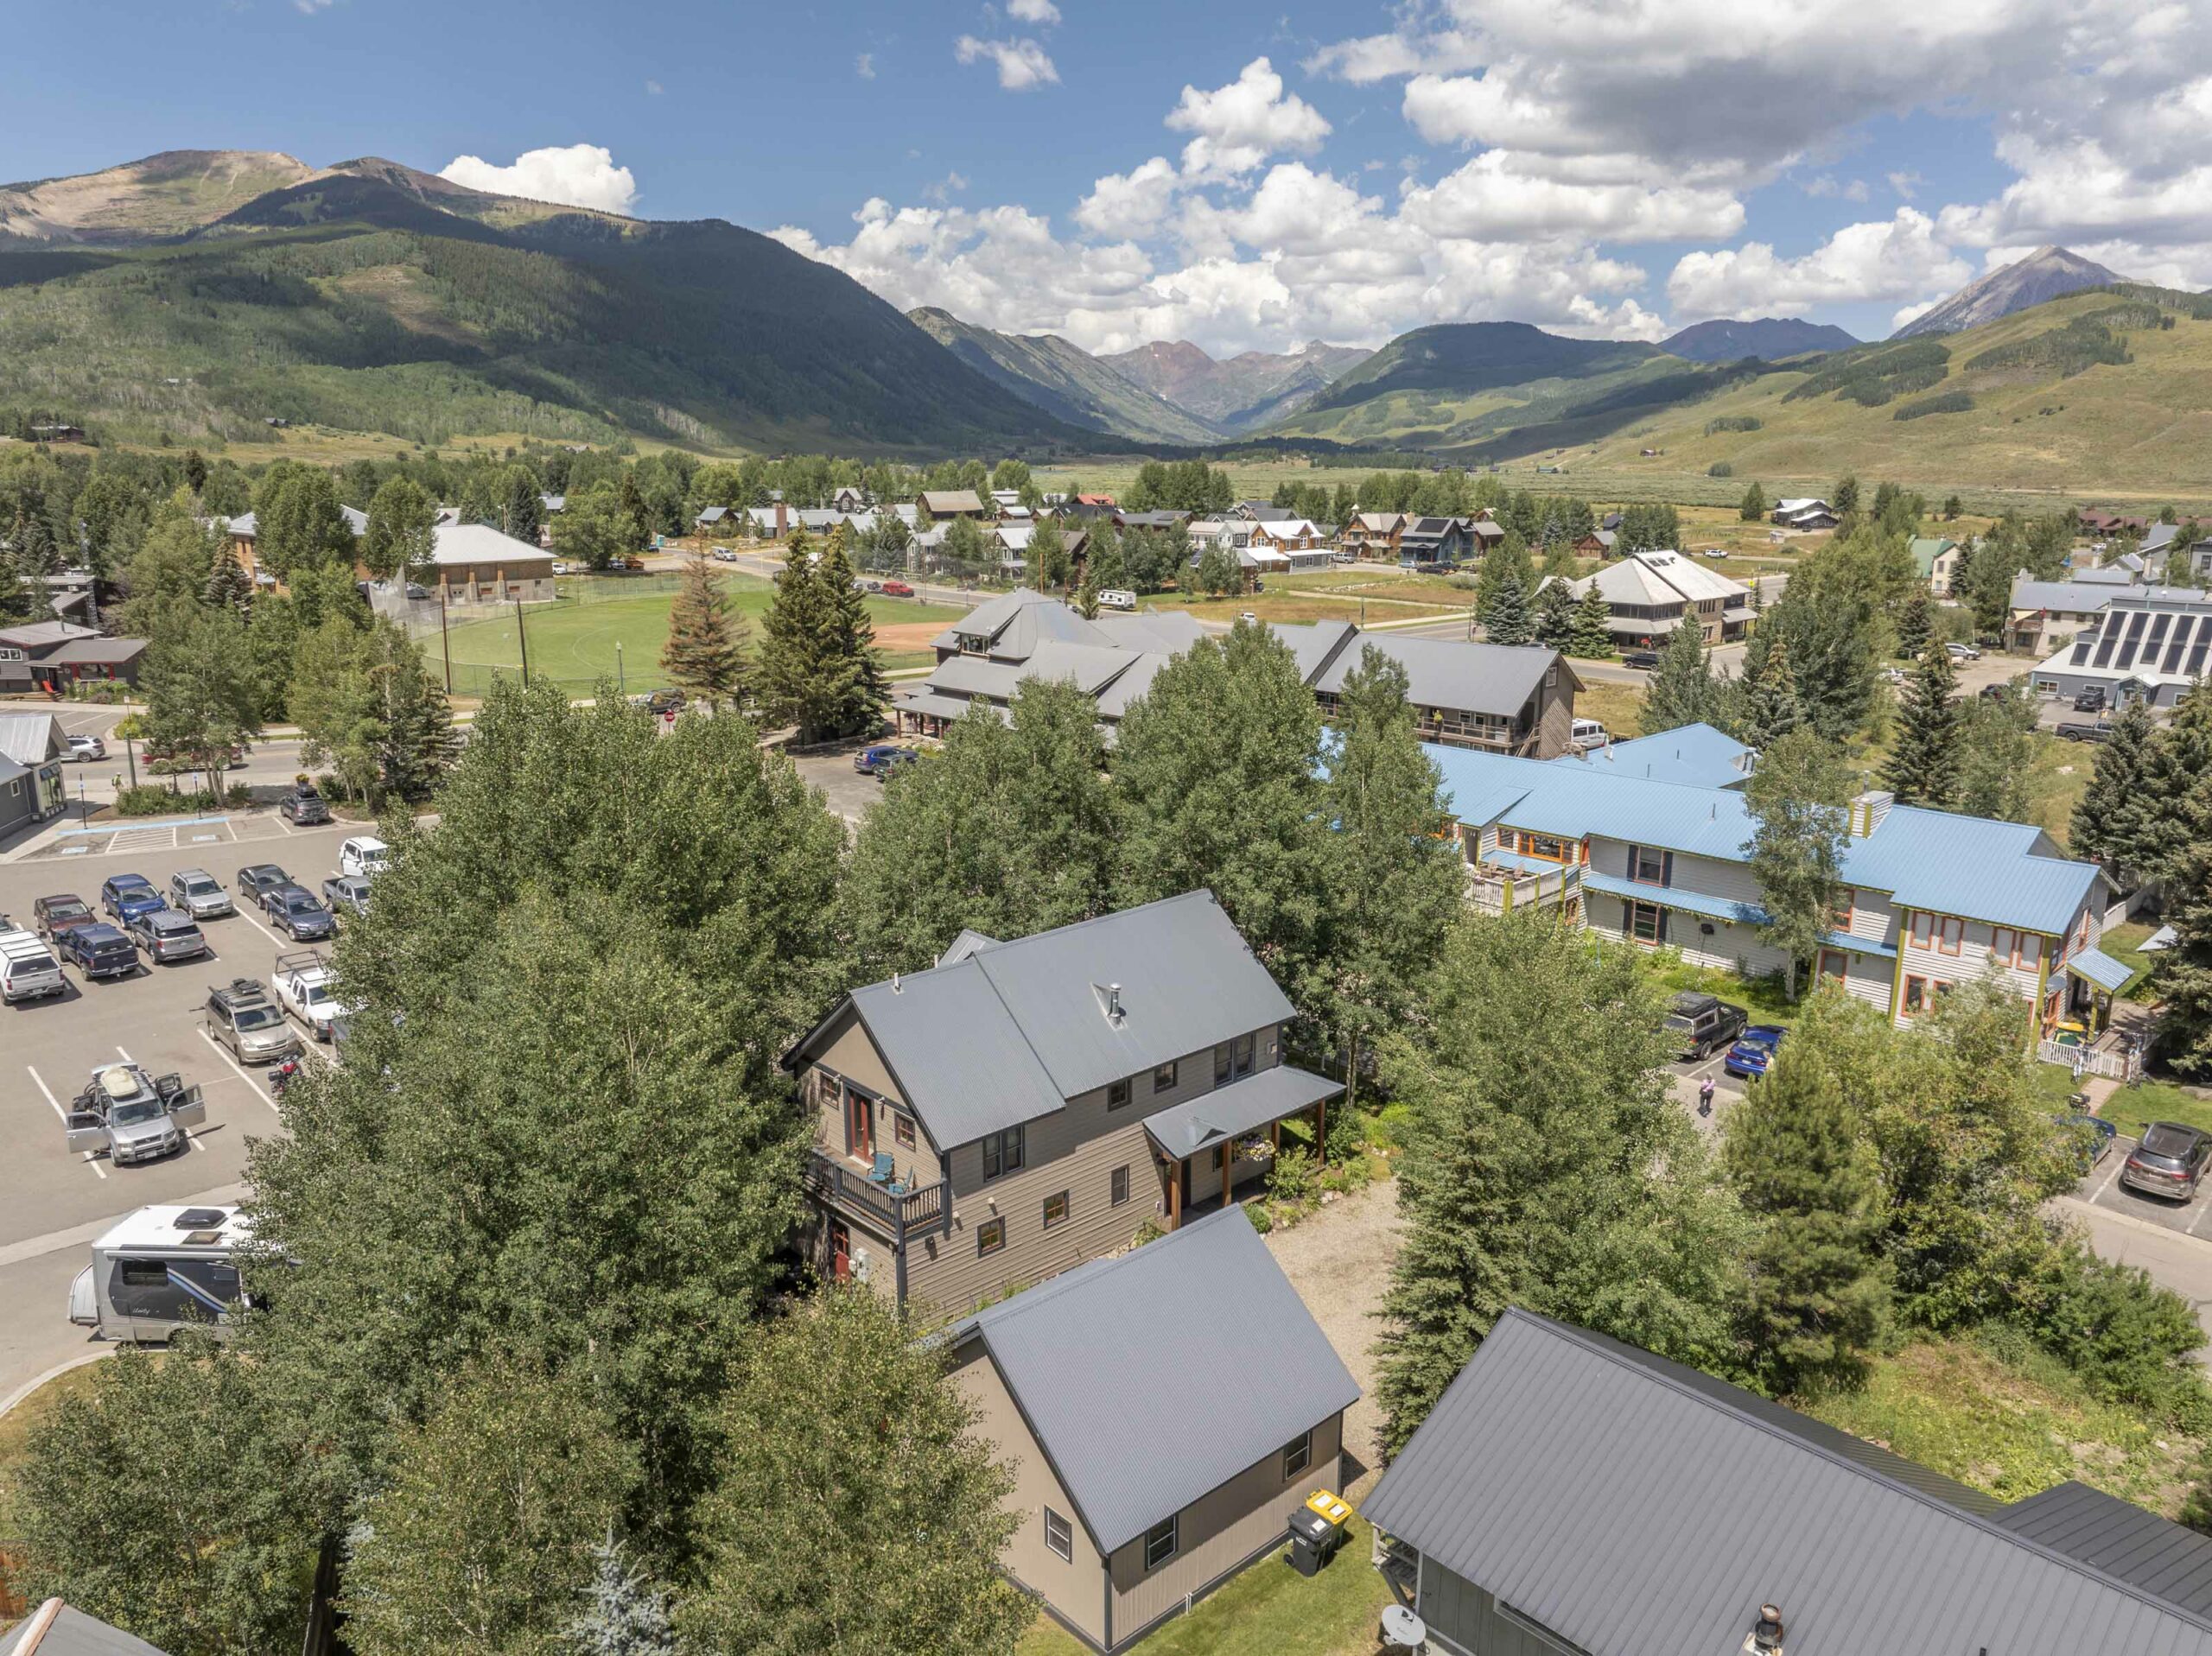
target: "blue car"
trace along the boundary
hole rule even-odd
[[[127,873],[112,877],[104,882],[101,891],[101,909],[120,926],[125,926],[137,916],[168,906],[162,894],[143,875]]]
[[[2113,1121],[2076,1109],[2058,1118],[2063,1127],[2079,1139],[2083,1172],[2093,1171],[2111,1150],[2117,1138],[2117,1128]]]
[[[898,765],[910,760],[916,757],[912,750],[896,744],[877,744],[864,748],[855,756],[854,767],[861,774],[877,775]]]
[[[1726,1053],[1722,1064],[1726,1074],[1741,1079],[1757,1079],[1765,1075],[1787,1031],[1783,1027],[1773,1025],[1749,1025]]]

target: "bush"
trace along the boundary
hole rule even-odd
[[[1953,390],[1919,399],[1903,404],[1894,411],[1892,417],[1895,421],[1909,421],[1932,415],[1970,411],[1974,405],[1971,394],[1963,390]]]
[[[216,795],[205,790],[182,791],[149,784],[120,790],[114,806],[118,815],[125,816],[145,816],[195,811],[210,811],[222,809],[222,802]],[[243,788],[233,790],[244,793]]]
[[[1714,478],[1727,478],[1734,475],[1732,465],[1729,461],[1722,460],[1713,463],[1708,468],[1707,476]]]
[[[1758,417],[1748,416],[1717,417],[1707,422],[1704,428],[1704,434],[1708,436],[1721,433],[1732,432],[1748,433],[1758,431],[1763,428],[1763,422]]]
[[[1276,1153],[1267,1183],[1270,1199],[1285,1203],[1300,1203],[1310,1198],[1316,1187],[1317,1164],[1314,1156],[1302,1148],[1286,1142]]]
[[[104,705],[116,705],[132,701],[136,694],[132,686],[120,680],[80,680],[72,684],[66,693],[67,701]]]
[[[2036,1342],[2082,1377],[2097,1394],[2201,1424],[2212,1417],[2212,1404],[2191,1358],[2206,1338],[2187,1300],[2157,1285],[2142,1268],[2103,1260],[2076,1240],[2061,1247],[2024,1304],[2025,1329]]]

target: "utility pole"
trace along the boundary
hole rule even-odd
[[[618,669],[618,693],[626,695],[626,682],[624,671],[623,650],[621,642],[617,639],[615,645]]]
[[[447,601],[448,588],[442,577],[439,585],[439,596],[442,646],[444,662],[445,692],[450,696],[453,688],[450,652],[449,632],[448,628]]]
[[[522,602],[518,596],[514,601],[517,616],[521,674],[523,686],[526,688],[529,682],[527,657],[526,628],[524,625]]]

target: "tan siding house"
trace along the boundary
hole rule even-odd
[[[1117,1652],[1285,1542],[1288,1516],[1314,1492],[1340,1488],[1343,1413],[1360,1391],[1239,1207],[1229,1207],[1118,1258],[1095,1260],[1046,1285],[988,1308],[953,1330],[954,1379],[977,1409],[978,1428],[1014,1474],[1016,1529],[1001,1558],[1006,1570],[1092,1650]]]

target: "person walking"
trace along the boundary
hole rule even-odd
[[[1715,1082],[1709,1074],[1701,1080],[1699,1089],[1699,1112],[1701,1116],[1710,1116],[1715,1089]]]

